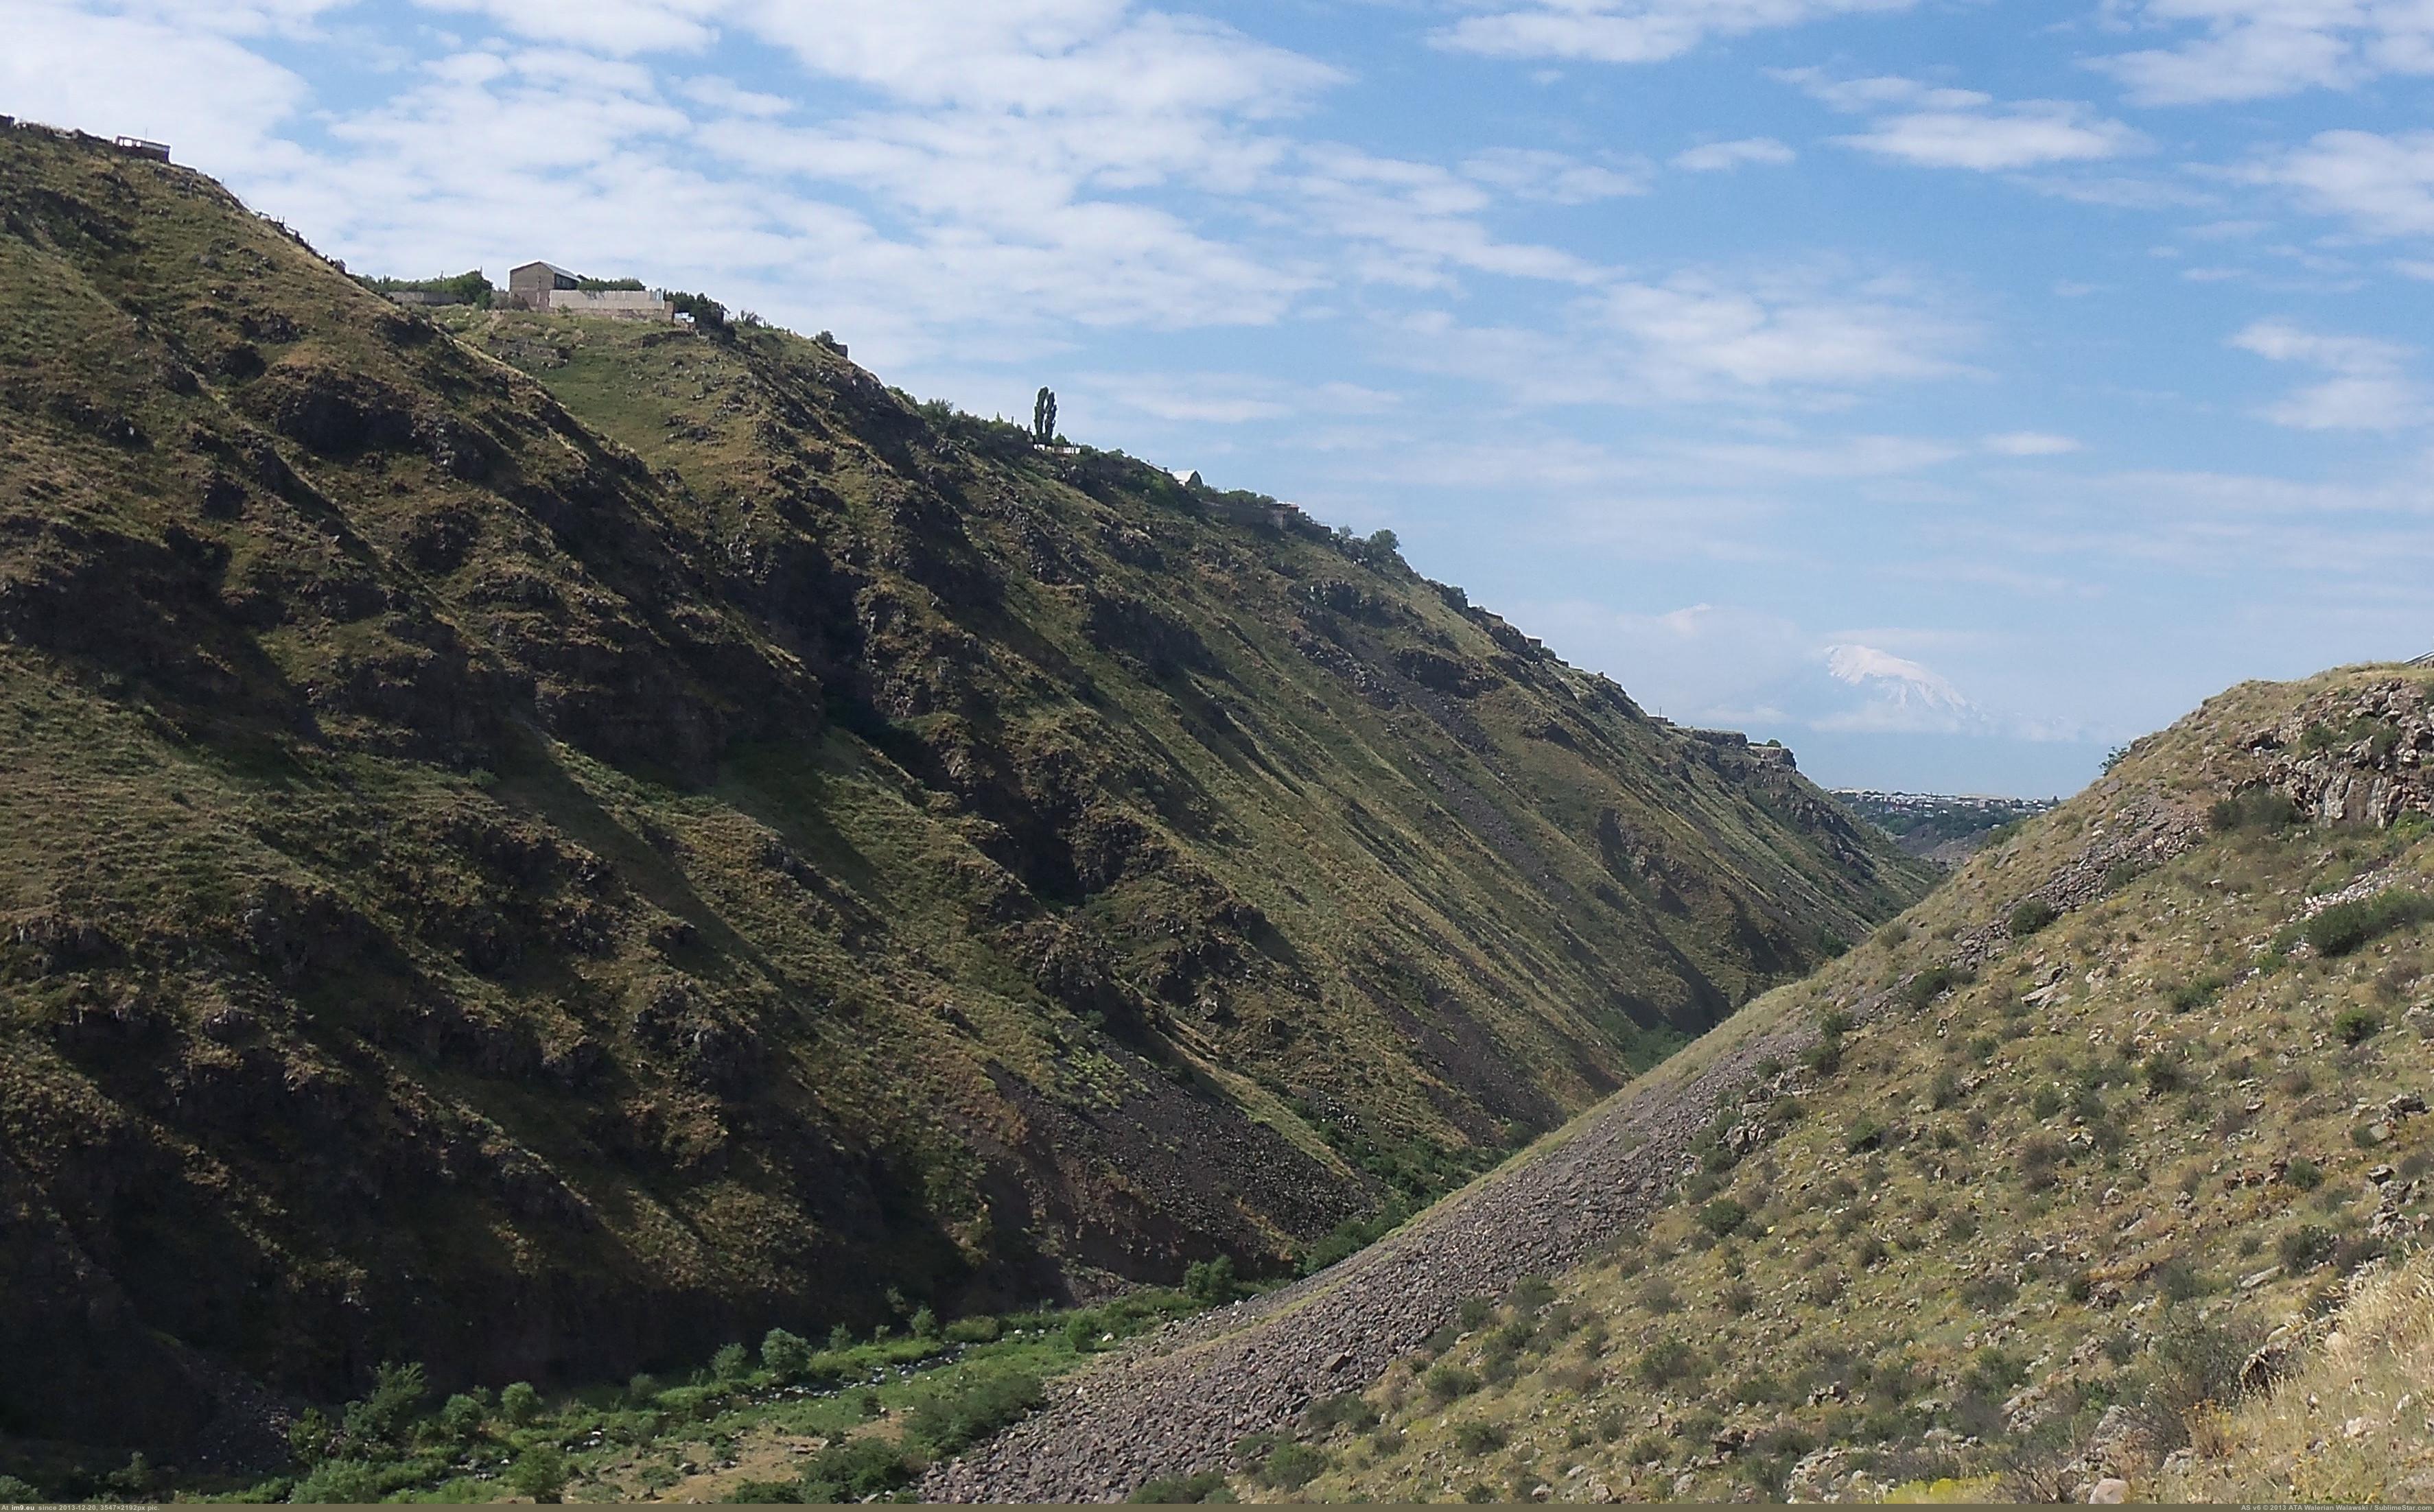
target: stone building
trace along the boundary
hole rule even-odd
[[[511,307],[547,312],[662,321],[672,321],[675,308],[663,294],[656,291],[583,289],[576,275],[544,262],[537,261],[510,269],[506,301]]]

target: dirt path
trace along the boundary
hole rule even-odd
[[[1718,1034],[1578,1121],[1565,1136],[1415,1218],[1401,1231],[1321,1274],[1238,1306],[1173,1326],[1053,1386],[1053,1404],[958,1460],[934,1469],[919,1486],[925,1501],[1081,1502],[1120,1500],[1146,1481],[1218,1468],[1237,1438],[1289,1423],[1313,1399],[1364,1386],[1454,1317],[1464,1299],[1500,1294],[1526,1274],[1555,1275],[1651,1215],[1680,1174],[1688,1143],[1755,1081],[1761,1061],[1792,1062],[1816,1033],[1805,1017],[1796,1024]]]

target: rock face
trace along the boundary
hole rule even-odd
[[[192,173],[32,127],[4,127],[0,165],[0,1429],[185,1454],[250,1380],[310,1397],[351,1395],[383,1358],[422,1360],[438,1386],[689,1368],[726,1339],[882,1321],[890,1291],[948,1312],[1093,1294],[1221,1252],[1267,1272],[1387,1194],[1441,1191],[1913,898],[1926,877],[1786,766],[1701,759],[1596,679],[1380,551],[1111,453],[1037,453],[1019,432],[911,401],[814,341],[459,310],[434,320],[389,305]]]
[[[2308,702],[2273,725],[2253,731],[2244,741],[2249,754],[2264,759],[2264,782],[2318,821],[2388,825],[2407,813],[2434,813],[2434,714],[2423,680],[2393,678]]]

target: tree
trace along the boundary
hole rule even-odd
[[[517,1426],[528,1425],[540,1415],[541,1403],[539,1392],[528,1383],[517,1382],[502,1389],[500,1396],[500,1405],[503,1415],[510,1424]]]
[[[1042,386],[1038,391],[1035,403],[1033,430],[1037,444],[1044,446],[1053,444],[1055,440],[1057,405],[1055,396],[1050,388]]]
[[[568,1474],[564,1454],[555,1446],[541,1442],[527,1448],[507,1470],[506,1478],[510,1487],[519,1493],[532,1496],[536,1503],[554,1504],[561,1501]]]
[[[772,1328],[765,1336],[761,1347],[763,1364],[782,1381],[797,1380],[808,1368],[812,1355],[811,1346],[806,1340],[781,1328]]]

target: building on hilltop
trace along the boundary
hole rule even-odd
[[[120,151],[163,162],[171,161],[171,149],[167,144],[120,134],[113,139],[112,145]]]
[[[535,261],[510,270],[507,303],[512,307],[546,312],[673,322],[675,307],[662,292],[635,289],[585,289],[579,277],[546,262]]]

